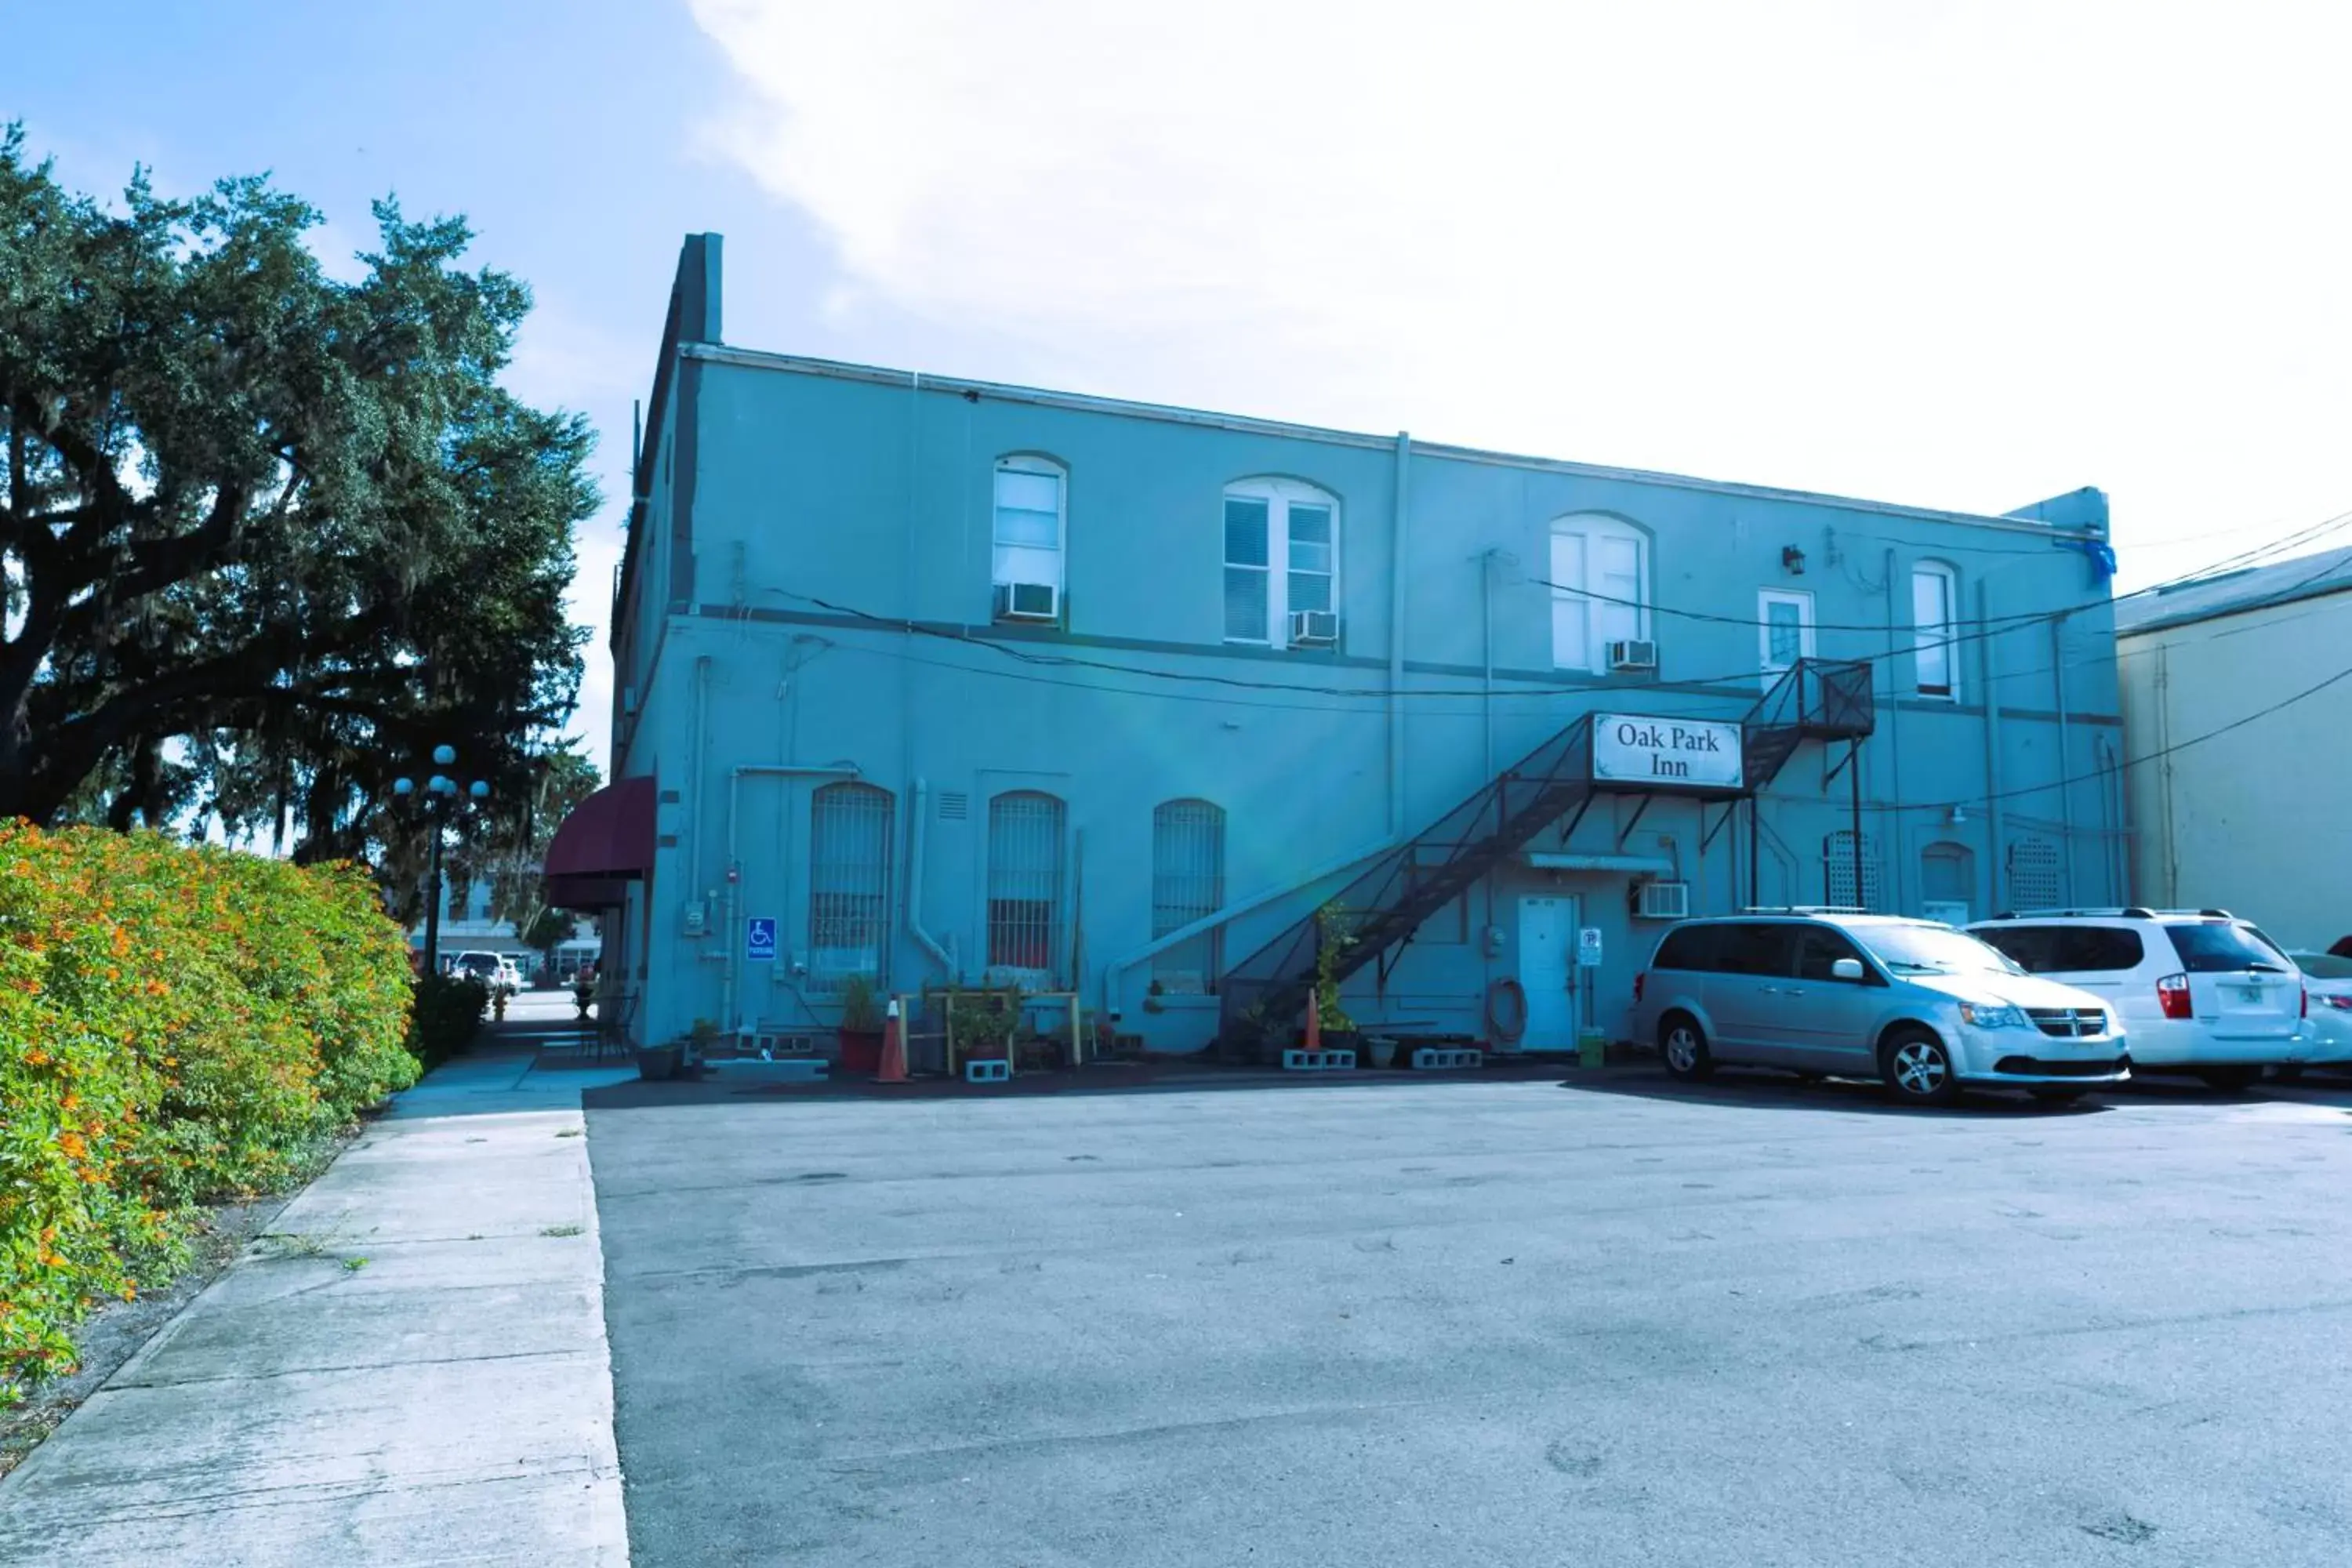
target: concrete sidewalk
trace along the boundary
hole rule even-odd
[[[530,1055],[466,1058],[436,1070],[281,1213],[274,1228],[131,1359],[0,1486],[0,1563],[360,1565],[472,1563],[618,1565],[628,1561],[603,1304],[602,1258],[579,1092],[632,1076],[621,1068],[534,1072]]]

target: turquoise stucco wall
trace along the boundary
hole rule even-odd
[[[1150,940],[1152,807],[1192,796],[1225,809],[1227,899],[1288,890],[1227,932],[1228,963],[1305,912],[1330,886],[1300,886],[1311,870],[1384,840],[1393,814],[1416,829],[1505,765],[1590,708],[1736,720],[1760,697],[1757,591],[1800,587],[1814,594],[1821,658],[1877,658],[1881,723],[1860,764],[1885,905],[1917,910],[1923,851],[1943,842],[1969,852],[1973,912],[1989,912],[2013,839],[2030,836],[2072,855],[2071,899],[2119,898],[2111,792],[2096,777],[2118,708],[2105,588],[2086,556],[2032,526],[2004,527],[1834,501],[1413,449],[1407,472],[1403,801],[1391,800],[1389,666],[1398,452],[1392,443],[1257,429],[1108,406],[1058,407],[987,390],[724,359],[700,361],[697,395],[672,405],[695,428],[689,598],[624,607],[646,621],[615,684],[640,690],[640,712],[615,733],[620,773],[659,774],[663,846],[630,942],[644,976],[640,1032],[665,1038],[701,1017],[784,1029],[829,1026],[830,1002],[796,983],[791,961],[808,948],[809,799],[824,777],[735,770],[840,767],[894,795],[891,984],[907,988],[946,975],[908,931],[918,915],[975,977],[983,943],[987,800],[1006,789],[1043,789],[1067,802],[1073,861],[1063,896],[1083,935],[1077,987],[1165,1049],[1197,1047],[1214,1026],[1210,1000],[1142,1007],[1147,970],[1110,972]],[[1607,943],[1592,1013],[1614,1028],[1656,926],[1630,918],[1625,874],[1551,873],[1516,864],[1424,931],[1378,997],[1368,973],[1350,999],[1360,1017],[1475,1030],[1489,980],[1514,972],[1517,898],[1572,893]],[[1340,647],[1278,652],[1223,645],[1221,493],[1229,481],[1267,474],[1310,480],[1340,500]],[[1555,518],[1607,511],[1651,535],[1657,676],[1591,677],[1551,668],[1548,540]],[[989,625],[992,465],[1012,452],[1046,454],[1067,467],[1066,625],[1046,630]],[[1765,796],[1759,902],[1821,901],[1822,839],[1849,823],[1846,782],[1809,745]],[[1620,844],[1633,800],[1598,803],[1570,848],[1661,857],[1692,883],[1696,910],[1726,910],[1743,892],[1747,851],[1729,832],[1703,852],[1696,805],[1661,799]],[[1960,701],[1918,699],[1907,650],[1910,566],[1929,558],[1953,566],[1969,618],[1983,583],[2002,637],[1963,645]],[[782,922],[776,963],[744,962],[739,921],[756,914]],[[915,782],[930,791],[923,884],[908,886]],[[1996,772],[2004,793],[2079,780],[2001,803],[2000,842],[1983,802]],[[709,935],[686,935],[685,906],[708,900]],[[1962,822],[1903,806],[1969,800]],[[2055,668],[2063,664],[2069,721],[2062,757]],[[2060,638],[2032,616],[2076,606]],[[1506,552],[1485,604],[1487,551]],[[1986,713],[1988,672],[2002,711]]]

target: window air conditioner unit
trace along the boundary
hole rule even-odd
[[[1336,612],[1319,611],[1295,611],[1290,614],[1289,643],[1293,646],[1331,646],[1336,644],[1339,633],[1339,619]]]
[[[994,585],[994,617],[1001,620],[1052,621],[1058,619],[1058,584],[1025,583],[999,583]]]
[[[1684,920],[1689,916],[1689,885],[1686,881],[1670,880],[1651,880],[1640,885],[1639,918],[1653,920]]]
[[[1606,648],[1608,668],[1612,670],[1654,670],[1657,667],[1657,652],[1654,641],[1644,639],[1610,640]]]

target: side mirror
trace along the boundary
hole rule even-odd
[[[1864,967],[1859,960],[1852,958],[1843,958],[1833,961],[1831,973],[1832,980],[1843,982],[1859,983],[1864,979]]]

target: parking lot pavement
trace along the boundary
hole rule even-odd
[[[1852,1085],[1797,1090],[1734,1077],[1702,1091],[1614,1072],[1591,1087],[1455,1082],[912,1103],[747,1098],[590,1110],[629,1528],[635,1563],[1080,1564],[2337,1564],[2352,1560],[2352,1375],[2342,1350],[2352,1331],[2352,1089],[2243,1099],[2163,1088],[2062,1113],[1990,1100],[1952,1114],[1895,1111]]]

